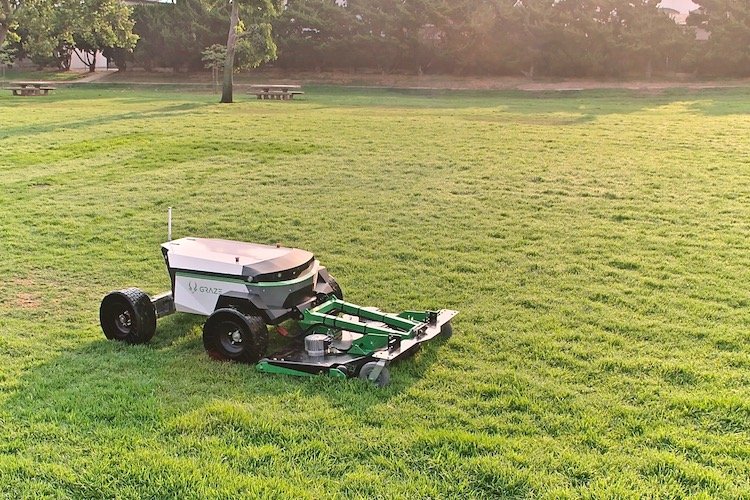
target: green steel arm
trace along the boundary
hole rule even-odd
[[[423,323],[409,318],[370,310],[338,299],[332,299],[322,304],[304,311],[300,324],[304,331],[315,331],[323,333],[328,330],[345,330],[361,334],[364,336],[355,341],[349,351],[350,353],[366,355],[387,346],[389,337],[397,336],[403,339],[413,338],[418,332]],[[330,313],[339,313],[339,312],[378,322],[384,323],[386,327],[369,325],[355,320],[344,319]],[[412,313],[413,316],[426,315],[426,313]]]

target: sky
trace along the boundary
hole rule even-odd
[[[695,3],[690,0],[662,0],[659,6],[661,7],[674,9],[682,13],[686,14],[693,10],[697,9],[699,7]]]
[[[662,7],[675,9],[681,13],[686,14],[690,13],[693,10],[697,9],[699,7],[695,3],[690,0],[662,0],[659,6]],[[346,6],[346,0],[335,0],[336,4],[342,6]]]

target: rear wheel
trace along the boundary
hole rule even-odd
[[[267,326],[259,316],[246,315],[234,309],[228,308],[217,310],[209,317],[204,326],[203,333],[203,340],[205,349],[212,358],[222,360],[229,360],[246,363],[255,363],[263,357],[268,345],[268,331]]]
[[[156,313],[148,295],[135,287],[109,293],[103,300],[100,307],[100,324],[107,339],[120,341],[132,344],[141,344],[149,341],[155,333],[156,327]]]
[[[333,276],[329,276],[328,282],[329,286],[333,289],[333,292],[330,294],[333,295],[340,300],[343,300],[343,292],[340,286]]]

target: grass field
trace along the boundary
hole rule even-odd
[[[0,98],[0,495],[9,498],[36,496],[126,498],[266,496],[271,497],[561,497],[568,496],[749,497],[750,486],[750,90],[640,94],[610,91],[571,94],[425,93],[307,88],[305,101],[216,104],[214,95],[98,87],[60,90],[50,98]],[[446,307],[460,310],[452,340],[428,345],[418,356],[392,367],[392,385],[380,391],[361,382],[262,375],[251,367],[210,361],[201,347],[202,318],[179,314],[162,320],[153,343],[138,348],[105,341],[98,325],[98,302],[108,290],[133,285],[155,294],[169,287],[158,246],[166,237],[165,208],[175,206],[175,233],[293,245],[311,250],[333,271],[350,300],[391,310]]]

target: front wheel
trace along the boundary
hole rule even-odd
[[[205,349],[212,358],[222,360],[228,360],[246,363],[255,363],[263,357],[268,345],[268,329],[264,321],[258,316],[244,314],[232,308],[217,309],[207,320],[203,329],[203,340]]]
[[[100,324],[107,339],[120,341],[132,344],[140,344],[148,342],[156,332],[156,312],[148,295],[135,287],[109,293],[102,301],[100,308]]]
[[[363,380],[367,381],[374,384],[379,387],[384,387],[390,383],[390,375],[387,367],[383,367],[377,377],[373,381],[371,375],[379,363],[375,362],[368,362],[361,367],[358,377]]]

